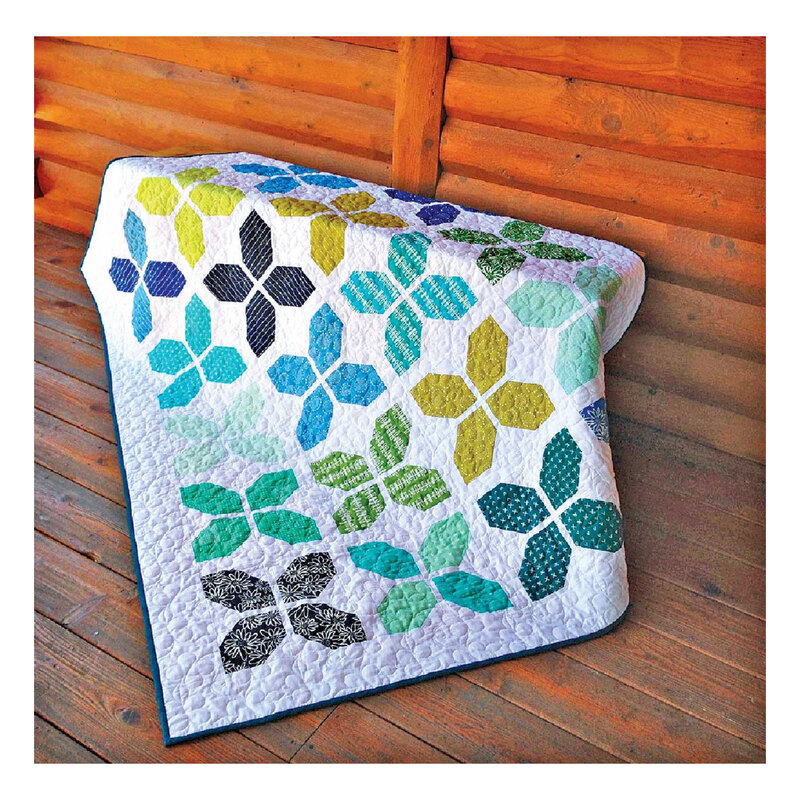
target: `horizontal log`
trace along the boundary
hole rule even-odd
[[[321,37],[333,41],[339,41],[367,47],[397,51],[399,46],[399,37],[392,37],[387,36],[383,37]]]
[[[454,58],[557,75],[653,90],[683,96],[756,107],[765,109],[766,91],[766,39],[761,37],[449,37]]]
[[[664,223],[638,216],[611,211],[586,203],[576,202],[451,173],[445,173],[440,177],[436,194],[437,198],[533,221],[603,239],[607,239],[646,253],[645,259],[649,275],[698,290],[761,306],[765,304],[766,263],[764,245]]]
[[[45,80],[35,80],[35,118],[42,124],[54,124],[68,129],[81,130],[110,139],[147,152],[165,154],[168,149],[175,155],[215,152],[250,152],[365,180],[385,184],[389,183],[391,166],[388,162],[371,159],[237,126],[194,117],[171,110],[160,109]]]
[[[765,177],[766,122],[765,111],[654,92],[453,59],[447,72],[444,103],[448,117],[588,144],[671,161],[713,168],[761,178]]]
[[[390,51],[311,37],[138,37],[59,37],[64,39],[99,48],[162,60],[202,70],[383,108],[394,109],[397,56]]]
[[[648,218],[667,223],[763,243],[765,234],[765,182],[761,179],[695,166],[674,163],[639,155],[456,119],[448,118],[443,129],[440,156],[443,167],[446,171]]]
[[[92,229],[94,214],[85,210],[69,206],[58,200],[43,197],[34,200],[34,215],[36,220],[72,232],[88,236]]]
[[[76,130],[54,126],[36,121],[34,129],[34,147],[36,155],[48,161],[92,174],[102,175],[107,164],[114,159],[124,157],[145,155],[147,151],[81,130]]]
[[[36,712],[108,761],[125,762],[190,762],[195,763],[232,762],[279,763],[278,757],[235,731],[196,741],[186,742],[169,748],[163,747],[152,681],[79,638],[43,615],[35,614],[35,640],[34,699]]]
[[[653,332],[646,326],[635,324],[630,327],[621,340],[605,358],[606,375],[625,377],[656,389],[665,389],[710,406],[717,406],[760,421],[765,421],[765,398],[766,380],[764,364],[677,341]]]
[[[721,408],[704,404],[675,393],[619,377],[609,376],[606,383],[606,390],[609,407],[618,415],[638,421],[656,425],[659,429],[677,434],[728,453],[760,463],[765,463],[765,423]]]
[[[35,200],[35,204],[48,199],[94,214],[98,203],[101,182],[100,175],[92,174],[57,163],[41,159],[39,167],[39,176],[44,196]]]
[[[222,75],[148,58],[109,51],[74,43],[35,40],[35,77],[41,78],[150,106],[227,124],[234,120],[238,126],[280,137],[297,139],[306,143],[385,161],[391,159],[392,113],[388,110]]]

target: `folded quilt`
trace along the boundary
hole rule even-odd
[[[603,354],[622,337],[642,298],[645,266],[637,255],[619,245],[245,153],[177,158],[132,158],[113,161],[106,171],[96,222],[82,269],[101,315],[140,592],[166,743],[225,728],[250,723],[442,673],[582,639],[608,629],[622,617],[628,602],[621,519],[611,457],[604,393]]]

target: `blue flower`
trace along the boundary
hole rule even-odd
[[[327,173],[312,168],[289,164],[287,168],[256,163],[232,165],[232,169],[240,173],[248,173],[266,177],[264,181],[255,186],[261,193],[288,193],[303,184],[335,189],[353,188],[357,186],[356,182],[348,178]]]

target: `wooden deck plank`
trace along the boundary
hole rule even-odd
[[[343,762],[372,763],[454,763],[454,759],[390,723],[376,717],[362,707],[351,702],[340,705],[333,711],[291,761],[298,763],[339,763]]]
[[[36,362],[80,380],[94,387],[107,391],[107,378],[104,354],[99,348],[36,322],[34,328],[34,358]]]
[[[34,716],[34,763],[58,763],[62,764],[95,763],[106,763],[104,760],[38,716]]]
[[[131,669],[40,614],[35,615],[35,650],[34,691],[36,711],[44,718],[107,760],[131,763],[171,762],[278,763],[280,758],[235,731],[164,748],[162,742],[152,681]]]

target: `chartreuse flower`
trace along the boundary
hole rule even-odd
[[[312,518],[291,510],[273,508],[282,505],[299,489],[293,469],[278,472],[264,474],[245,490],[243,498],[238,492],[213,483],[200,483],[182,487],[180,491],[183,505],[213,517],[212,521],[194,540],[192,544],[196,560],[201,561],[232,555],[250,536],[252,531],[248,515],[252,515],[257,531],[292,545],[321,539],[317,524]]]
[[[622,545],[622,522],[620,512],[614,503],[594,499],[576,498],[579,486],[582,452],[568,429],[564,428],[552,437],[545,449],[537,488],[500,482],[477,501],[490,527],[526,534],[534,531],[527,543],[519,574],[522,585],[532,600],[539,600],[562,588],[566,581],[572,550],[574,546],[611,552],[619,550]]]
[[[345,231],[350,223],[381,228],[406,228],[408,223],[395,215],[370,211],[370,207],[376,202],[376,198],[367,192],[361,192],[341,194],[332,200],[328,205],[312,200],[289,197],[276,198],[270,201],[276,210],[282,217],[311,217],[310,229],[311,257],[325,275],[330,275],[343,259],[345,254]]]
[[[423,322],[421,318],[452,321],[461,319],[477,301],[463,277],[434,274],[422,277],[426,269],[430,239],[420,232],[395,234],[391,239],[388,257],[388,273],[373,271],[354,271],[341,288],[341,292],[355,311],[366,314],[387,314],[384,354],[397,374],[403,374],[421,355]]]
[[[361,486],[360,490],[348,496],[333,515],[340,533],[345,534],[369,528],[385,508],[386,502],[381,486],[394,502],[426,511],[450,497],[450,493],[438,470],[414,465],[398,466],[403,462],[410,439],[411,423],[397,404],[376,419],[369,450],[371,460],[377,475],[373,473],[365,458],[359,455],[336,451],[310,465],[317,483],[348,491]]]
[[[142,179],[137,190],[136,198],[148,213],[159,216],[172,216],[179,249],[192,268],[205,253],[205,246],[202,216],[229,216],[244,197],[244,193],[239,188],[208,182],[219,174],[219,170],[211,166],[186,169],[170,177],[151,177]]]
[[[539,384],[505,380],[508,337],[491,315],[470,334],[465,374],[470,383],[459,375],[430,373],[415,385],[411,392],[422,411],[429,416],[455,419],[463,417],[458,427],[454,461],[465,483],[469,483],[490,468],[493,462],[497,425],[532,430],[536,429],[553,413],[554,407],[545,389]]]
[[[564,390],[569,394],[597,375],[602,348],[600,336],[605,326],[606,306],[616,294],[622,282],[620,276],[606,265],[579,269],[571,285],[552,281],[531,279],[526,281],[506,299],[506,304],[525,327],[560,329],[554,370]]]
[[[176,376],[170,385],[157,396],[162,409],[185,406],[195,398],[202,388],[204,380],[211,382],[228,384],[234,382],[247,368],[238,351],[234,347],[212,346],[211,319],[209,309],[194,294],[185,309],[185,342],[171,339],[162,339],[148,355],[151,370],[160,373]]]
[[[348,548],[351,558],[357,567],[397,582],[387,593],[376,610],[388,634],[404,633],[424,624],[438,600],[431,586],[435,588],[442,599],[478,613],[496,612],[511,607],[512,603],[499,583],[457,568],[461,565],[469,546],[470,530],[461,512],[433,525],[420,548],[417,559],[407,550],[379,541],[369,542]]]
[[[541,260],[558,260],[571,262],[587,260],[591,257],[579,249],[541,241],[547,229],[538,223],[512,221],[505,224],[500,231],[500,235],[471,229],[457,228],[441,230],[441,235],[453,241],[485,246],[478,257],[477,266],[484,275],[492,284],[496,283],[512,271],[520,268],[526,261],[529,255]]]
[[[264,407],[264,400],[256,383],[239,393],[232,402],[221,423],[196,415],[175,415],[165,419],[165,428],[171,433],[191,443],[172,460],[177,475],[181,477],[206,471],[230,456],[238,457],[257,463],[272,463],[285,458],[285,451],[280,439],[253,431]]]

